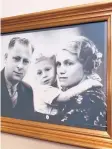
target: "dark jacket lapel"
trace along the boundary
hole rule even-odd
[[[4,68],[1,72],[1,115],[4,116],[8,114],[10,114],[10,110],[12,109],[12,104],[8,91],[5,80],[4,73]]]

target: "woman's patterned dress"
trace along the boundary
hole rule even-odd
[[[95,87],[90,89],[76,96],[71,98],[70,101],[66,102],[66,103],[63,108],[61,108],[60,116],[61,120],[60,121],[62,125],[66,125],[79,127],[95,129],[100,130],[106,130],[107,126],[106,109],[107,111],[106,98],[104,94],[101,89],[102,88]]]

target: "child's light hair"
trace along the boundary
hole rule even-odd
[[[34,61],[35,64],[42,61],[47,60],[51,60],[56,67],[56,56],[54,55],[47,56],[41,53],[37,55],[35,59],[35,63]]]

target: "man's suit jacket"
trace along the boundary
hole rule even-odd
[[[21,119],[29,120],[33,119],[34,110],[33,103],[33,92],[31,87],[25,83],[24,82],[20,82],[17,87],[18,95],[17,103],[15,107],[13,109],[12,104],[12,102],[8,92],[4,75],[4,68],[1,73],[1,116],[14,118]]]

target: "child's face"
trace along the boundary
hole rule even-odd
[[[44,85],[53,85],[55,83],[56,79],[56,67],[53,61],[51,60],[43,60],[45,61],[41,61],[36,64],[36,78],[39,83],[39,84]]]

